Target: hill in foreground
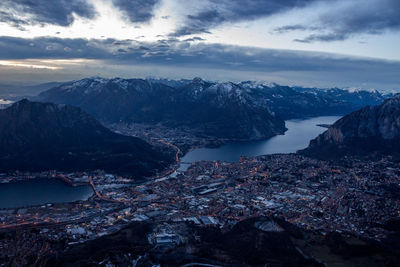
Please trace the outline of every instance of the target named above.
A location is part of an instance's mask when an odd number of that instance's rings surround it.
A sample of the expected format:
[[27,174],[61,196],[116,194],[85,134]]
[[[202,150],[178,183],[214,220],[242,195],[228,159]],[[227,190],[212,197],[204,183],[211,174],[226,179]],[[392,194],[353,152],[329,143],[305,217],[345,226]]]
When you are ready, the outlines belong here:
[[366,156],[387,154],[388,155],[399,156],[400,150],[400,94],[376,106],[369,106],[354,112],[342,118],[336,122],[326,131],[310,142],[309,147],[299,152],[301,153],[319,158],[325,158],[330,159],[348,155]]
[[0,111],[0,171],[20,170],[25,171],[41,171],[54,169],[64,171],[81,171],[99,169],[114,173],[125,174],[138,177],[151,175],[164,168],[173,161],[171,156],[162,153],[141,139],[121,135],[113,132],[103,126],[96,120],[79,108],[56,104],[31,102],[27,100],[21,100],[10,107]]

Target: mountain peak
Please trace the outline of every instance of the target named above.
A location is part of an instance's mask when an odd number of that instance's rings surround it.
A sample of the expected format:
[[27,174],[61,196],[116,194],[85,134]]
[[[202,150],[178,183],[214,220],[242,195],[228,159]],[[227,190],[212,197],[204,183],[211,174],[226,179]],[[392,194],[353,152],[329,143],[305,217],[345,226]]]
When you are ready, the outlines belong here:
[[12,104],[9,108],[15,109],[23,107],[31,104],[32,102],[25,98],[21,100]]
[[243,87],[251,89],[262,89],[266,87],[268,87],[272,88],[277,86],[279,85],[273,82],[259,81],[252,81],[248,80],[250,81],[244,81],[240,83]]
[[192,83],[200,84],[204,84],[205,82],[202,78],[198,77],[194,77],[196,78],[193,78]]
[[386,100],[381,104],[377,106],[368,106],[352,113],[335,122],[329,129],[310,142],[309,147],[304,150],[300,151],[300,153],[321,158],[334,158],[346,155],[390,154],[394,155],[398,155],[400,150],[400,98],[397,94],[395,97]]
[[237,138],[244,139],[254,136],[253,132],[260,132],[260,137],[267,137],[284,132],[284,120],[289,119],[322,115],[338,115],[356,110],[367,105],[374,105],[381,102],[385,97],[366,92],[362,94],[351,94],[347,91],[338,89],[329,91],[312,88],[301,88],[277,85],[269,87],[267,83],[260,81],[249,81],[240,83],[226,82],[211,82],[198,77],[191,80],[182,80],[132,79],[114,78],[110,80],[103,79],[96,81],[92,79],[67,83],[44,92],[39,96],[40,100],[79,106],[99,120],[106,123],[134,122],[153,125],[161,123],[166,126],[177,127],[189,127],[196,133],[227,138]]

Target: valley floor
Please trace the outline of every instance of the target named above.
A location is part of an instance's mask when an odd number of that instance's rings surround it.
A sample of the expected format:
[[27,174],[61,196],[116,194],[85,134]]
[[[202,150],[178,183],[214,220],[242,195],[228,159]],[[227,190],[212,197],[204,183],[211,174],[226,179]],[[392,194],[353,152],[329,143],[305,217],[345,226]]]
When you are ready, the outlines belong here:
[[23,232],[33,229],[38,233],[37,238],[56,247],[51,251],[67,251],[76,244],[96,239],[102,236],[118,232],[135,221],[148,222],[159,226],[150,230],[146,246],[153,247],[167,245],[172,248],[186,242],[185,235],[173,229],[175,224],[192,224],[198,227],[214,227],[226,232],[233,228],[241,221],[256,217],[279,218],[296,226],[305,231],[311,231],[323,235],[334,233],[362,240],[373,240],[385,246],[399,234],[400,189],[399,185],[400,165],[389,158],[384,158],[378,161],[369,161],[349,158],[336,162],[319,161],[294,154],[278,154],[253,158],[242,158],[238,163],[210,162],[196,162],[184,173],[175,172],[167,176],[138,184],[119,176],[107,175],[100,172],[87,174],[102,197],[94,196],[87,201],[31,208],[0,210],[3,236],[0,241],[1,259],[13,254],[10,229],[17,229]]

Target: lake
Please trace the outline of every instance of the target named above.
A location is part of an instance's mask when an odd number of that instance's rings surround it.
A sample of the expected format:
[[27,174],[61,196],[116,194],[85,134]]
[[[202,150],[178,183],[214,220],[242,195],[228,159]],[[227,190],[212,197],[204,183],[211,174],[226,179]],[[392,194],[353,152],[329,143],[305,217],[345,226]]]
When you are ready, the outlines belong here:
[[323,116],[306,119],[286,120],[286,126],[288,129],[284,135],[279,135],[266,140],[242,142],[234,142],[228,143],[218,148],[201,148],[193,150],[184,156],[181,161],[182,163],[179,170],[184,170],[191,165],[186,163],[188,163],[205,160],[210,161],[220,160],[221,161],[235,162],[239,160],[241,156],[255,156],[279,153],[293,153],[300,149],[306,148],[311,140],[326,130],[324,127],[317,126],[317,124],[332,124],[341,117],[338,116]]
[[25,181],[11,182],[10,183],[0,184],[0,208],[14,208],[28,206],[40,205],[50,203],[56,203],[73,202],[79,200],[86,200],[93,195],[93,191],[90,185],[75,186],[75,187],[69,185],[58,179],[43,179],[34,179]]
[[[232,162],[238,161],[241,156],[254,156],[278,153],[293,153],[308,146],[310,140],[314,138],[327,129],[316,125],[319,124],[331,124],[341,117],[333,116],[326,116],[300,120],[290,120],[286,121],[286,126],[289,130],[283,135],[276,136],[266,140],[243,142],[232,142],[224,145],[218,148],[201,148],[191,151],[182,158],[179,170],[185,171],[189,166],[191,162],[199,161],[203,160],[212,161],[216,160]],[[50,203],[58,203],[71,202],[79,200],[86,200],[93,195],[93,190],[89,185],[73,187],[57,179],[34,179],[32,180],[4,184],[0,184],[0,208],[14,208],[26,206],[40,205]]]

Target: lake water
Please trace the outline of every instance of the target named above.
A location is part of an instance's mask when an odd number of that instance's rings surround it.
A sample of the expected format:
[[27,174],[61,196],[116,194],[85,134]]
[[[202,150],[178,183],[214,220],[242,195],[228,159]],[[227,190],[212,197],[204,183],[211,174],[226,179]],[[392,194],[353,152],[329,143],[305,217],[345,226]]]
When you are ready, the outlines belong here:
[[306,148],[311,140],[326,130],[324,127],[317,126],[317,124],[332,124],[341,117],[335,116],[323,116],[321,117],[317,117],[299,120],[290,120],[286,121],[286,126],[288,129],[284,135],[279,135],[266,140],[243,142],[234,142],[226,144],[218,148],[201,148],[193,150],[184,156],[181,161],[183,162],[181,165],[180,170],[185,170],[191,164],[185,164],[188,163],[204,160],[211,161],[218,160],[222,161],[235,162],[239,160],[241,156],[255,156],[279,153],[293,153],[300,149]]
[[[193,150],[183,157],[179,170],[183,170],[187,169],[191,162],[206,160],[212,161],[215,160],[234,162],[239,160],[241,156],[254,156],[278,153],[293,153],[308,146],[310,140],[314,138],[327,129],[316,125],[319,124],[331,124],[341,117],[333,116],[319,117],[301,120],[292,120],[286,121],[286,126],[289,130],[283,135],[276,136],[266,140],[245,142],[234,142],[226,144],[218,148],[201,148]],[[26,206],[40,205],[50,203],[61,203],[87,199],[93,195],[93,190],[89,185],[85,186],[72,187],[59,180],[53,179],[35,179],[26,181],[12,183],[0,184],[0,208],[14,208]]]
[[73,187],[57,179],[34,179],[32,180],[22,181],[0,184],[0,208],[14,208],[27,206],[40,205],[50,203],[56,203],[73,202],[79,200],[86,200],[94,194],[91,186],[87,185]]

